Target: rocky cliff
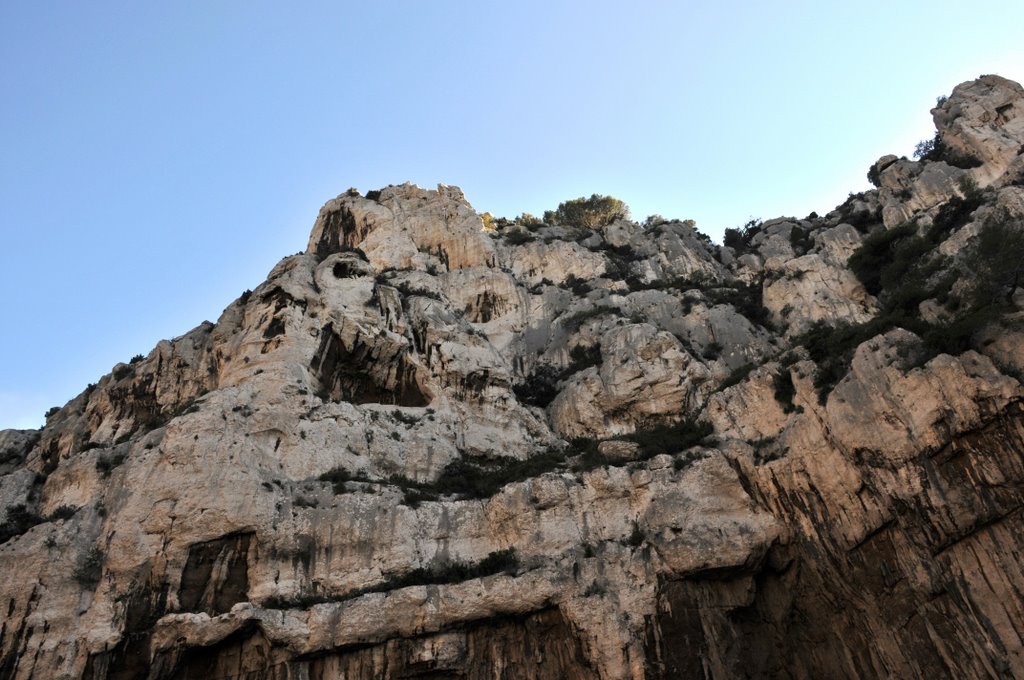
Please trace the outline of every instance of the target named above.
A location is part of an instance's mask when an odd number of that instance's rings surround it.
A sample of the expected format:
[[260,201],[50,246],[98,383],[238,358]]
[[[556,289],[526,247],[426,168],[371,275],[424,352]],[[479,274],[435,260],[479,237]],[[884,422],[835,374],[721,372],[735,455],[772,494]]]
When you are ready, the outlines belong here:
[[364,196],[351,189],[320,209],[305,252],[282,259],[263,283],[230,304],[219,318],[115,368],[31,431],[0,431],[0,678],[174,679],[567,678],[1024,678],[1024,324],[1024,160],[1024,89],[995,75],[960,85],[932,111],[939,133],[916,161],[883,156],[868,173],[877,189],[856,195],[828,215],[753,223],[716,246],[689,222],[618,219],[598,227],[481,217],[455,187],[391,186]]

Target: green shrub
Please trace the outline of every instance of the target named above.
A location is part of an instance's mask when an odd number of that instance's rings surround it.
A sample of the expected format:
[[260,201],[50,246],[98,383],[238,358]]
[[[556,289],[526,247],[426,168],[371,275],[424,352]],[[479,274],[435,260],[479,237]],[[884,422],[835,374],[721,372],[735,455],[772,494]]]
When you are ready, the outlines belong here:
[[773,378],[774,395],[776,400],[783,406],[783,413],[792,413],[798,409],[794,404],[793,399],[796,393],[791,373],[788,369],[783,368]]
[[719,358],[724,348],[719,342],[711,342],[706,346],[701,354],[702,358],[709,360],[715,360]]
[[[796,340],[809,350],[819,369],[815,382],[822,400],[830,389],[846,372],[854,350],[861,341],[900,326],[918,335],[923,341],[917,363],[923,363],[941,353],[956,355],[970,348],[974,334],[1012,308],[1011,294],[1024,279],[1024,225],[1004,213],[989,219],[965,252],[964,267],[971,275],[965,299],[953,299],[952,290],[958,274],[948,269],[948,258],[929,253],[950,231],[962,225],[980,204],[979,192],[969,184],[964,184],[965,199],[951,199],[941,210],[927,237],[916,236],[916,226],[908,223],[890,231],[875,231],[849,259],[849,265],[868,291],[879,296],[881,310],[877,318],[858,326],[846,324],[830,328],[820,323]],[[920,303],[933,297],[954,313],[948,322],[932,325],[920,318]]]
[[790,243],[794,250],[798,254],[802,254],[808,251],[813,246],[812,229],[804,229],[798,226],[794,226],[790,233]]
[[524,382],[513,387],[513,391],[520,403],[538,407],[545,408],[554,400],[558,393],[557,383],[562,372],[550,365],[539,365],[534,372],[525,378]]
[[560,203],[556,211],[546,211],[544,215],[544,222],[580,227],[587,229],[594,229],[602,227],[620,219],[627,219],[629,215],[628,206],[622,201],[613,197],[594,194],[589,198],[582,197]]
[[437,500],[442,496],[455,496],[459,498],[486,498],[492,496],[508,484],[538,476],[564,465],[566,456],[565,452],[553,448],[524,460],[504,457],[486,460],[457,459],[449,463],[436,481],[423,483],[414,481],[404,477],[394,476],[389,479],[390,483],[403,488],[405,497],[403,502],[414,508],[421,502]]
[[515,218],[514,222],[524,226],[529,229],[534,230],[544,225],[541,219],[529,213],[525,212]]
[[417,508],[422,502],[439,500],[437,494],[422,490],[416,487],[408,486],[403,489],[403,503],[412,508]]
[[915,149],[913,153],[914,158],[920,160],[938,160],[938,153],[936,149],[941,143],[941,139],[940,135],[937,131],[933,139],[922,140],[915,145]]
[[763,291],[761,282],[753,282],[746,284],[738,281],[730,284],[713,288],[708,288],[703,291],[705,295],[712,304],[729,304],[740,314],[756,325],[765,326],[769,325],[769,315],[763,304]]
[[972,348],[972,341],[974,334],[998,316],[992,308],[971,310],[965,314],[959,315],[947,324],[927,327],[921,334],[924,352],[920,356],[917,365],[921,365],[940,354],[958,355]]
[[93,546],[90,550],[83,555],[75,569],[74,576],[79,585],[88,590],[93,590],[98,584],[101,578],[103,559],[103,554],[101,550],[98,546]]
[[353,473],[342,466],[337,466],[326,472],[321,474],[318,478],[319,481],[328,482],[332,483],[334,494],[341,494],[347,492],[346,483],[351,481],[364,482],[370,482],[371,480],[361,473]]
[[315,605],[335,601],[340,601],[347,598],[334,598],[324,595],[307,593],[288,597],[273,595],[264,599],[261,604],[262,608],[283,610],[288,609],[307,609]]
[[531,286],[529,290],[531,294],[538,294],[542,293],[545,287],[554,286],[554,283],[548,278],[544,277],[541,281]]
[[602,357],[600,345],[596,343],[589,345],[576,345],[570,351],[570,363],[562,374],[563,378],[576,373],[590,367],[597,366],[602,363]]
[[601,249],[607,256],[618,258],[626,262],[638,261],[644,259],[642,255],[636,252],[631,245],[627,244],[616,246],[606,242]]
[[829,392],[847,373],[856,348],[862,343],[876,336],[898,327],[916,334],[922,341],[915,365],[922,365],[939,354],[957,355],[971,348],[974,334],[986,325],[996,320],[1004,309],[994,305],[964,307],[948,322],[941,324],[930,324],[916,316],[902,313],[898,310],[883,311],[878,317],[862,324],[842,324],[832,327],[819,321],[805,333],[797,337],[794,342],[805,347],[818,367],[814,383],[817,388],[820,402],[824,403]]
[[644,459],[663,454],[673,455],[684,451],[698,444],[705,438],[712,433],[713,429],[709,423],[689,417],[674,423],[654,427],[638,431],[628,435],[623,435],[620,439],[633,442],[640,446],[640,458]]
[[46,517],[46,521],[64,520],[69,519],[75,515],[79,509],[78,507],[65,505],[61,505]]
[[846,323],[840,323],[833,327],[822,321],[818,321],[807,331],[795,339],[795,344],[804,346],[818,367],[814,382],[818,392],[820,402],[824,403],[830,391],[848,371],[854,351],[858,345],[876,334],[874,328],[866,328],[872,324],[853,325]]
[[601,249],[608,261],[604,274],[604,277],[616,280],[625,280],[631,276],[632,266],[633,262],[643,259],[630,245],[616,246],[606,245]]
[[732,248],[737,256],[750,251],[752,238],[760,231],[762,223],[761,219],[752,218],[740,228],[727,228],[724,233],[723,244],[728,247]]
[[599,452],[599,443],[596,439],[581,437],[570,440],[563,454],[567,459],[572,459],[572,469],[577,472],[582,472],[609,464],[607,458]]
[[761,465],[779,459],[784,455],[785,451],[778,443],[776,436],[761,438],[750,443],[754,451],[754,460],[756,465]]
[[1004,211],[988,219],[972,244],[966,258],[967,269],[975,275],[970,300],[972,307],[1010,305],[1014,290],[1024,284],[1024,220],[1014,219]]
[[33,511],[29,510],[24,504],[16,504],[7,508],[7,515],[3,524],[0,524],[0,544],[25,533],[33,527],[43,522],[43,518]]
[[[456,459],[447,465],[435,482],[421,483],[400,477],[393,477],[388,481],[404,489],[404,503],[414,508],[424,501],[438,500],[442,496],[455,496],[461,498],[489,498],[507,485],[535,477],[565,467],[570,460],[574,471],[581,472],[610,464],[599,451],[597,440],[589,438],[575,438],[563,450],[555,447],[524,460],[501,458],[486,460]],[[640,460],[664,453],[675,454],[685,451],[697,444],[712,432],[710,424],[687,418],[679,422],[653,427],[617,438],[637,443],[640,448]]]
[[519,566],[519,562],[518,557],[514,548],[506,548],[508,549],[490,552],[487,557],[475,565],[463,569],[463,573],[468,574],[468,578],[476,578],[501,573],[511,573],[516,571]]
[[420,419],[417,415],[406,413],[398,409],[396,409],[391,412],[393,418],[394,418],[405,425],[410,427],[419,423]]
[[880,174],[876,166],[872,165],[869,169],[866,176],[870,184],[876,187],[880,187],[880,181],[881,183]]
[[535,241],[535,237],[530,233],[524,230],[512,229],[502,232],[506,242],[512,245],[523,245]]
[[952,166],[964,169],[979,167],[982,163],[979,159],[971,155],[957,150],[949,146],[943,141],[941,134],[937,131],[932,139],[919,142],[915,147],[914,157],[923,161],[942,161]]
[[940,243],[950,234],[968,223],[972,214],[982,203],[983,199],[980,193],[969,194],[963,198],[957,196],[945,202],[940,208],[933,220],[928,232],[928,239],[934,243]]
[[103,455],[98,456],[95,464],[96,468],[100,473],[103,478],[107,478],[115,468],[123,464],[127,457],[126,453],[123,452],[115,454]]
[[438,479],[431,484],[419,485],[421,490],[427,490],[440,495],[456,495],[466,498],[484,498],[492,496],[508,484],[538,476],[555,469],[565,462],[565,454],[558,451],[547,451],[523,460],[508,458],[502,458],[479,462],[465,459],[457,459],[448,464]]
[[112,374],[115,381],[120,381],[130,376],[134,375],[134,369],[132,366],[123,364],[113,368]]
[[905,223],[892,229],[879,229],[869,234],[848,260],[848,265],[864,286],[867,291],[873,295],[878,295],[882,289],[882,279],[884,271],[894,261],[895,253],[894,246],[905,240],[916,238],[917,228],[916,223]]
[[626,542],[626,545],[637,547],[641,546],[644,540],[644,536],[643,533],[639,527],[638,523],[634,522],[632,532],[629,538]]
[[748,362],[732,371],[722,382],[719,386],[720,391],[736,385],[745,380],[747,377],[757,366],[754,362]]
[[696,462],[705,458],[706,454],[698,450],[681,453],[676,455],[673,464],[674,470],[679,471],[683,470],[691,466]]
[[584,279],[577,277],[573,274],[570,274],[561,285],[561,287],[571,290],[576,296],[584,296],[592,290],[590,283]]
[[869,226],[881,223],[881,206],[874,211],[863,208],[857,209],[854,204],[865,197],[862,193],[855,194],[851,193],[847,200],[838,209],[842,221],[853,226],[859,231],[865,232]]
[[735,228],[726,228],[724,232],[723,244],[733,249],[737,255],[747,250],[748,246],[742,230]]

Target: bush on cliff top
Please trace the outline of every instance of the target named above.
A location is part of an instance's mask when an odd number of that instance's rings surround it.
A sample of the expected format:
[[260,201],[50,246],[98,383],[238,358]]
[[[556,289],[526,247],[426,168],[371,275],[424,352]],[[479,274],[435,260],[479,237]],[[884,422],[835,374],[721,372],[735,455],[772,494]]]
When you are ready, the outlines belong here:
[[593,229],[605,226],[617,220],[629,218],[629,207],[622,201],[611,196],[594,194],[589,198],[582,197],[560,203],[556,210],[544,212],[544,222]]

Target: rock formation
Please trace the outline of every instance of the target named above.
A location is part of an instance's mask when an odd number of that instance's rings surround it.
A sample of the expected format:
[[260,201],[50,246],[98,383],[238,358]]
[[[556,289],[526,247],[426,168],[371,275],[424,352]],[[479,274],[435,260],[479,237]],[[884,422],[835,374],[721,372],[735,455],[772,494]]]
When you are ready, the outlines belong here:
[[456,187],[391,186],[364,196],[352,189],[322,207],[304,253],[282,259],[263,283],[230,304],[220,317],[115,368],[50,416],[41,431],[0,431],[0,677],[108,680],[459,678],[475,679],[826,678],[1024,678],[1024,340],[1019,248],[1024,239],[1024,89],[995,75],[960,85],[933,112],[942,144],[919,161],[884,157],[870,169],[877,189],[854,196],[827,216],[756,223],[720,248],[685,222],[616,222],[594,229],[522,219],[484,222]]

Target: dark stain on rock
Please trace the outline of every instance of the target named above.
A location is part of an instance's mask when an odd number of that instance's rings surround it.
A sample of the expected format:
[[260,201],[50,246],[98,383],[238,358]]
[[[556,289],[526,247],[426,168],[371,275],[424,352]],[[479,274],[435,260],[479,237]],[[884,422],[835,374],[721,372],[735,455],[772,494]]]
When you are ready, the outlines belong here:
[[279,336],[285,334],[285,325],[284,320],[280,317],[274,316],[263,332],[263,339],[271,339]]
[[405,406],[427,406],[430,402],[430,396],[420,385],[417,368],[409,358],[407,348],[388,342],[380,336],[356,337],[351,347],[346,346],[329,323],[323,330],[319,347],[310,365],[321,386],[319,396],[325,400],[358,403],[378,403]]
[[147,564],[143,571],[146,575],[145,579],[134,584],[124,598],[124,627],[121,641],[112,649],[89,655],[82,677],[84,680],[144,680],[150,677],[151,660],[150,649],[152,628],[167,609],[168,583],[158,580]]
[[230,534],[223,537],[192,545],[182,576],[179,594],[179,601],[183,611],[204,612],[213,615],[228,612],[235,603],[247,601],[248,581],[248,552],[254,533],[244,533]]
[[497,295],[490,291],[484,291],[465,307],[464,313],[467,319],[474,323],[486,323],[501,315],[508,303],[506,299]]
[[364,223],[360,225],[351,211],[347,206],[343,206],[338,209],[320,218],[325,222],[321,237],[315,248],[315,255],[321,260],[333,253],[352,249],[364,239],[368,231],[368,226]]

